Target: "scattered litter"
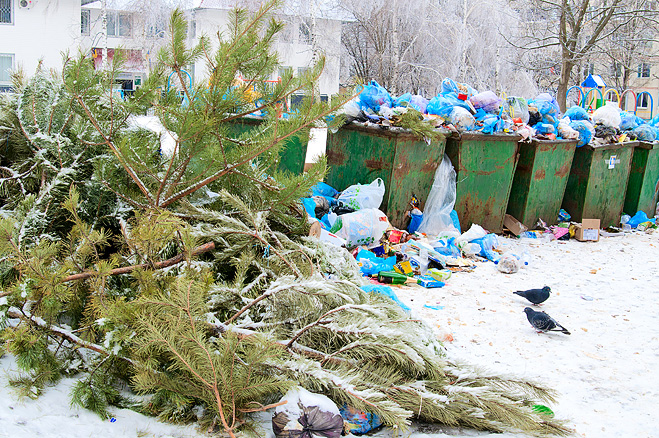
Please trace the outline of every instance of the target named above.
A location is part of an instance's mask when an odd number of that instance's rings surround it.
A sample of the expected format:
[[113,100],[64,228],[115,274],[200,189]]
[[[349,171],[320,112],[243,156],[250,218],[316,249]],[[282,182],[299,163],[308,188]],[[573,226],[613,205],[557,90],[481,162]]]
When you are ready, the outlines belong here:
[[442,310],[446,307],[444,306],[437,306],[427,305],[427,304],[422,307],[427,308],[433,310]]

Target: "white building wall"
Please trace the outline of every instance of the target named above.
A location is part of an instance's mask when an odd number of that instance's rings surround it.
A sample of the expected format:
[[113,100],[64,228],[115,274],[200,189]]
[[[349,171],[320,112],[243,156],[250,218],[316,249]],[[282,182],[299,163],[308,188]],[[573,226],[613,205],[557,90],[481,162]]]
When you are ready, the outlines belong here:
[[27,75],[32,75],[41,59],[45,68],[61,68],[62,60],[61,52],[74,47],[74,41],[80,34],[80,0],[59,0],[55,1],[39,0],[32,0],[30,8],[19,8],[19,0],[13,0],[14,18],[12,24],[0,24],[0,54],[15,54],[14,68],[22,67]]

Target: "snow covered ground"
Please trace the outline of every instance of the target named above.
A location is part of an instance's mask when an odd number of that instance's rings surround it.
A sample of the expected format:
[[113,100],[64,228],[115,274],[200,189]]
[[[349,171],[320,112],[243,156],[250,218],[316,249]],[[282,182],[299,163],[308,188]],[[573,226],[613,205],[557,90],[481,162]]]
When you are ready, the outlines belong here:
[[[480,263],[474,272],[455,274],[442,289],[404,288],[395,289],[400,299],[437,329],[438,336],[454,340],[446,343],[450,356],[505,374],[515,375],[540,382],[558,391],[558,402],[551,407],[559,418],[566,419],[579,437],[632,437],[636,438],[659,437],[659,423],[654,412],[659,404],[659,381],[653,374],[659,370],[659,338],[656,314],[659,302],[659,233],[602,238],[598,243],[521,241],[501,238],[502,245],[518,250],[527,249],[533,258],[528,268],[512,275],[500,274],[492,263]],[[39,400],[18,400],[7,386],[7,375],[15,369],[15,363],[9,354],[0,359],[0,437],[25,438],[30,437],[181,437],[199,438],[209,436],[190,427],[164,424],[127,410],[113,410],[116,422],[103,421],[90,412],[69,408],[68,395],[72,380],[65,380],[54,388],[49,388]],[[548,284],[554,293],[541,308],[572,332],[571,337],[559,333],[536,334],[527,321],[523,310],[529,303],[512,293],[516,290],[540,287]],[[441,438],[451,436],[470,436],[508,438],[521,436],[509,434],[483,434],[468,430],[449,429],[438,425],[414,425],[411,438]],[[383,430],[375,434],[380,437],[408,437],[408,433]],[[443,308],[435,310],[424,305]]]

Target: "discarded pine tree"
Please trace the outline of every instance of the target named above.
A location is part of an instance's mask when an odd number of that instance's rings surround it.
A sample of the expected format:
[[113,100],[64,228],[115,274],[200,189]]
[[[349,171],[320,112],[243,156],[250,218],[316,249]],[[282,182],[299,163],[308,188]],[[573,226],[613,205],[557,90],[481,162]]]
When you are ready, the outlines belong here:
[[[522,431],[540,436],[569,434],[560,422],[532,410],[533,403],[554,400],[550,391],[529,382],[490,375],[449,361],[428,325],[411,318],[387,298],[361,291],[362,280],[352,256],[306,236],[309,227],[299,201],[325,175],[324,161],[303,176],[279,173],[276,166],[284,139],[304,132],[334,108],[313,98],[314,83],[322,71],[322,61],[299,78],[287,73],[273,88],[264,85],[279,63],[270,46],[282,24],[268,18],[276,4],[270,3],[251,16],[246,10],[234,10],[229,32],[213,44],[204,37],[197,47],[186,48],[185,21],[179,11],[171,16],[169,46],[159,54],[157,66],[141,89],[125,101],[112,92],[113,77],[122,69],[119,56],[107,70],[95,71],[88,57],[66,58],[61,78],[39,71],[30,79],[16,80],[17,94],[1,102],[0,129],[10,133],[0,173],[1,218],[0,223],[2,345],[26,372],[11,383],[33,398],[63,375],[79,375],[71,401],[106,416],[110,405],[132,407],[172,421],[200,420],[233,436],[240,427],[248,427],[249,413],[272,407],[287,388],[298,385],[382,417],[387,426],[405,428],[412,419],[497,431]],[[139,127],[134,118],[151,110],[174,139],[174,147],[164,150],[158,134]],[[231,135],[230,123],[258,109],[266,115],[258,129],[242,136]],[[279,103],[292,93],[304,91],[311,97],[289,121],[278,118]],[[209,80],[190,87],[184,79],[183,66],[203,57],[208,65]],[[139,404],[120,395],[121,384],[149,397]],[[170,74],[179,79],[177,88],[166,88]],[[336,97],[331,104],[339,107],[345,100]]]

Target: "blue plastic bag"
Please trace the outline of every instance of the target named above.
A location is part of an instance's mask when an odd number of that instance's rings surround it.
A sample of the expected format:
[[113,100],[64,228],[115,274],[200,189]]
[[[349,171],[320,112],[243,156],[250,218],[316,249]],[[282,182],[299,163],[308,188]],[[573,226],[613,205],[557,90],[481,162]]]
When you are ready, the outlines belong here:
[[344,404],[339,410],[342,417],[344,418],[346,427],[349,433],[358,435],[366,433],[382,425],[383,424],[382,420],[378,415],[362,411]]
[[411,219],[407,229],[408,233],[412,234],[416,232],[421,224],[423,220],[423,214],[411,214]]
[[628,224],[629,224],[631,228],[637,228],[639,224],[646,222],[650,222],[654,224],[656,220],[655,218],[649,219],[644,211],[638,211],[632,218],[631,217],[627,223]]
[[[553,96],[548,93],[541,93],[533,100],[537,103],[540,101],[544,101],[548,103],[553,107],[553,111],[545,113],[553,116],[558,116],[560,113],[560,107],[557,101]],[[537,109],[540,111],[540,108]]]
[[381,86],[373,79],[370,84],[365,86],[359,97],[363,108],[369,108],[375,112],[379,111],[381,105],[392,107],[393,99],[387,90]]
[[554,125],[546,123],[539,123],[533,126],[533,127],[538,133],[543,134],[551,134],[555,133],[555,129]]
[[454,226],[461,235],[462,233],[458,215],[456,210],[452,210],[450,214],[450,217],[452,222]]
[[453,80],[449,78],[445,78],[442,82],[442,93],[446,93],[451,92],[458,93],[459,91],[457,85]]
[[426,108],[427,114],[437,115],[443,117],[448,117],[452,111],[453,107],[452,103],[448,101],[445,97],[440,94],[440,95],[433,97],[428,104]]
[[493,251],[493,249],[499,246],[498,241],[496,234],[491,233],[481,238],[470,241],[470,243],[476,243],[481,247],[481,251],[477,254],[486,258],[491,261],[496,261],[500,258],[499,254]]
[[339,193],[338,191],[329,185],[321,181],[311,188],[311,194],[314,196],[321,196],[325,198],[329,203],[330,207],[337,204],[337,200],[335,196]]
[[455,239],[454,237],[447,240],[440,239],[436,243],[437,246],[434,246],[434,250],[443,255],[453,257],[461,257],[462,255],[461,251],[454,243]]
[[488,114],[483,120],[483,127],[481,131],[486,134],[492,134],[498,132],[504,131],[504,121],[500,117],[496,115]]
[[622,111],[620,114],[621,118],[621,122],[620,129],[624,131],[625,130],[630,130],[636,128],[639,124],[636,119],[638,118],[632,113],[626,111]]
[[384,285],[378,285],[373,284],[369,285],[360,286],[362,290],[368,293],[373,292],[386,296],[400,306],[405,312],[409,312],[411,309],[402,302],[400,301],[391,287]]
[[305,209],[305,210],[310,217],[315,218],[316,218],[315,214],[316,202],[311,198],[302,198],[302,202]]
[[657,138],[657,128],[651,126],[646,124],[642,124],[631,131],[636,135],[638,140],[648,142],[654,142]]
[[587,111],[583,108],[579,106],[573,106],[565,112],[564,116],[569,118],[571,121],[584,120],[590,121],[590,117]]
[[393,268],[396,263],[396,256],[392,256],[386,259],[378,257],[371,251],[360,249],[357,255],[356,260],[362,263],[360,270],[363,275],[372,275],[377,274],[382,271],[388,271],[393,270]]
[[570,123],[570,127],[578,132],[579,132],[579,141],[576,147],[581,147],[587,144],[589,144],[592,139],[593,134],[591,130],[591,126],[588,122],[584,121],[574,121]]

